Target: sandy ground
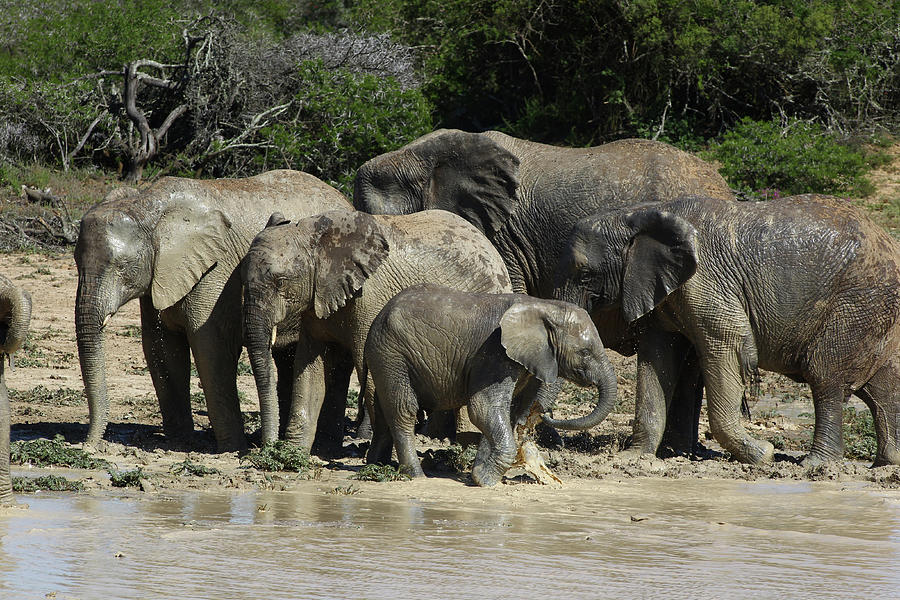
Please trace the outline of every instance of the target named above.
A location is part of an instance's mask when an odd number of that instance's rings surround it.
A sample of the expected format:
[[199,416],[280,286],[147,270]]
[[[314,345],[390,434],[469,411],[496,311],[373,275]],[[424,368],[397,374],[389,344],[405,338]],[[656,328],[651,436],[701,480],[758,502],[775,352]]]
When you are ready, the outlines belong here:
[[[619,406],[606,422],[594,430],[563,436],[563,447],[540,449],[547,463],[560,478],[563,484],[541,485],[520,469],[513,469],[495,493],[553,494],[558,485],[590,488],[601,480],[622,480],[641,477],[674,478],[853,480],[877,487],[900,487],[900,467],[868,468],[868,461],[849,461],[806,469],[797,464],[812,437],[813,409],[807,388],[774,374],[764,374],[759,399],[752,404],[752,417],[746,424],[752,435],[770,440],[779,448],[775,464],[757,468],[732,462],[710,438],[705,418],[701,419],[701,439],[708,450],[701,459],[644,457],[633,459],[616,454],[630,432],[634,397],[634,361],[612,353],[619,379]],[[188,447],[171,444],[162,434],[158,408],[142,354],[137,303],[128,304],[113,317],[107,328],[107,354],[111,420],[105,439],[92,452],[123,470],[143,469],[142,487],[147,492],[175,489],[289,489],[312,477],[322,486],[340,493],[353,486],[380,485],[349,480],[362,465],[360,456],[366,442],[346,438],[347,458],[327,461],[311,475],[262,472],[247,466],[237,454],[216,454],[197,377],[192,379],[195,435]],[[7,374],[12,398],[13,441],[63,434],[68,442],[79,446],[87,430],[88,411],[78,364],[73,314],[77,271],[71,255],[0,254],[0,272],[31,292],[35,303],[29,344],[15,356],[15,369]],[[241,361],[239,384],[249,434],[258,426],[258,404],[246,356]],[[568,386],[555,411],[556,417],[583,414],[590,409],[593,392]],[[466,493],[467,474],[434,474],[447,482],[431,486],[429,493],[448,496]],[[111,487],[108,475],[103,471],[65,472],[67,476],[82,479],[88,492]],[[216,469],[218,473],[202,476],[172,474],[171,466],[185,460]],[[422,453],[450,445],[419,436]],[[33,475],[63,471],[14,466],[14,474]],[[406,484],[418,489],[429,486],[428,480]],[[854,398],[850,403],[858,410],[868,410]]]

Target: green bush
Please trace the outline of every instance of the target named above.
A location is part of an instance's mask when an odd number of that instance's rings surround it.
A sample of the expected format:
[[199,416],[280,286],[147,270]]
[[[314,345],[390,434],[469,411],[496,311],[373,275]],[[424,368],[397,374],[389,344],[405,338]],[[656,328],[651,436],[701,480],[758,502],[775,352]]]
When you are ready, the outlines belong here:
[[76,492],[84,490],[84,484],[80,481],[76,481],[70,480],[62,476],[52,475],[47,475],[34,478],[30,477],[12,477],[12,490],[17,493],[31,493],[39,491],[72,491]]
[[357,480],[364,481],[387,482],[402,481],[411,479],[404,466],[393,467],[393,465],[371,464],[367,464],[356,473],[352,478]]
[[865,195],[871,192],[872,187],[864,176],[870,167],[869,160],[864,152],[841,143],[836,136],[827,132],[819,124],[792,120],[784,127],[776,120],[760,121],[744,118],[709,149],[705,156],[720,163],[720,172],[732,187],[746,191],[776,190],[783,195],[806,193],[820,193],[840,195]]
[[292,471],[306,474],[314,465],[309,453],[283,440],[279,440],[265,444],[262,448],[252,451],[241,458],[241,462],[247,462],[254,468],[264,471]]
[[15,464],[29,464],[37,467],[54,466],[60,466],[90,469],[105,468],[109,465],[106,461],[94,458],[83,450],[70,447],[65,441],[62,435],[57,435],[53,440],[41,439],[26,441],[19,441],[11,443],[11,462]]
[[256,163],[261,169],[287,166],[313,174],[350,194],[356,167],[372,157],[393,149],[430,131],[432,127],[429,106],[419,89],[405,89],[393,78],[380,78],[368,73],[358,73],[345,69],[327,69],[320,59],[299,64],[297,77],[301,84],[293,98],[296,109],[277,122],[261,130],[261,137],[276,148],[256,155]]

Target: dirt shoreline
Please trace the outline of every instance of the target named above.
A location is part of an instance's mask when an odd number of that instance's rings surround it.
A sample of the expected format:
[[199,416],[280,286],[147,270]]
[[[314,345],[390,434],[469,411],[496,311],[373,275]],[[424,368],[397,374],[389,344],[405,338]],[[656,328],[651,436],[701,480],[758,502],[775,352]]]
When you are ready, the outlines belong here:
[[[564,448],[541,450],[547,463],[562,480],[562,486],[592,487],[602,480],[624,481],[635,478],[843,481],[857,481],[878,489],[900,488],[900,466],[869,468],[867,461],[849,460],[808,469],[797,464],[812,436],[813,409],[807,387],[765,372],[748,426],[752,435],[772,440],[779,449],[774,465],[755,467],[731,462],[710,438],[705,417],[701,421],[701,439],[709,450],[701,460],[682,458],[628,457],[615,453],[630,432],[634,394],[634,361],[611,353],[619,379],[619,406],[605,423],[591,431],[564,436]],[[162,435],[158,408],[141,349],[138,306],[134,301],[115,314],[107,328],[107,368],[111,404],[110,425],[105,439],[89,451],[121,470],[142,469],[141,489],[146,493],[180,490],[282,490],[308,485],[309,477],[287,472],[263,472],[247,466],[236,453],[216,454],[197,377],[192,376],[192,402],[195,420],[195,437],[185,445],[173,444]],[[32,293],[34,306],[30,340],[15,358],[15,369],[7,373],[12,400],[12,441],[61,435],[79,448],[87,430],[88,412],[78,363],[74,327],[74,306],[77,275],[72,255],[12,253],[0,255],[0,272]],[[352,457],[323,461],[323,467],[314,470],[313,484],[329,493],[354,493],[380,484],[350,479],[362,465],[358,440],[345,440]],[[112,488],[108,474],[102,470],[86,471],[13,465],[13,476],[59,474],[84,481],[86,493]],[[398,484],[411,493],[426,489],[448,500],[471,493],[467,475],[440,474],[443,484],[430,483],[435,479]],[[557,485],[542,486],[516,468],[492,494],[552,495]],[[245,355],[242,359],[238,384],[250,432],[258,426],[258,408],[254,384]],[[590,409],[594,392],[568,387],[555,412],[557,416],[581,415]],[[218,472],[203,476],[173,474],[172,466],[186,461],[214,469]],[[420,452],[450,445],[419,436]],[[851,405],[855,411],[868,412],[862,403],[852,398]]]

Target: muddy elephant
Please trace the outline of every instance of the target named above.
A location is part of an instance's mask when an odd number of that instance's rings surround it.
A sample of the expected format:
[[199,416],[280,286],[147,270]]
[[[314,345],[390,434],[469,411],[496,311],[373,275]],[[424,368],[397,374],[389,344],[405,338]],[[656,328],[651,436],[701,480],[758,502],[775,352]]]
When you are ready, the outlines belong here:
[[273,334],[277,326],[278,338],[296,340],[292,402],[285,430],[285,439],[310,451],[319,424],[332,428],[321,442],[327,453],[339,450],[342,441],[343,403],[333,406],[329,402],[320,418],[326,387],[323,380],[329,351],[349,353],[358,374],[362,373],[363,349],[370,324],[389,299],[407,287],[421,283],[439,283],[449,287],[478,292],[510,292],[509,276],[500,256],[483,234],[459,216],[443,211],[428,211],[406,216],[376,216],[354,211],[333,211],[325,214],[265,228],[254,240],[241,268],[244,291],[243,315],[247,347],[259,392],[263,441],[274,440],[278,434],[278,408],[274,390],[270,356]]
[[482,486],[496,485],[513,462],[517,447],[513,424],[524,421],[535,399],[526,394],[515,394],[530,377],[549,384],[562,377],[579,384],[598,387],[597,419],[605,418],[616,403],[616,375],[588,313],[572,304],[517,294],[475,294],[427,284],[406,289],[389,301],[373,322],[365,345],[365,362],[377,390],[373,439],[366,461],[370,463],[388,463],[393,440],[399,461],[414,477],[424,475],[415,450],[414,426],[418,409],[451,410],[466,406],[471,420],[483,433],[472,469],[473,481]]
[[842,458],[842,404],[854,393],[866,403],[873,414],[877,438],[876,465],[900,463],[900,245],[847,201],[806,194],[771,202],[741,203],[694,197],[586,217],[574,227],[560,266],[559,296],[585,299],[593,309],[618,311],[625,322],[639,324],[637,400],[632,451],[655,452],[672,396],[672,370],[690,343],[699,353],[705,381],[710,428],[715,439],[735,458],[745,463],[764,463],[773,460],[772,444],[752,438],[741,423],[739,410],[745,385],[754,381],[759,368],[781,373],[811,386],[816,417],[812,448],[805,461],[812,464]]
[[[406,214],[424,209],[439,208],[458,213],[479,227],[494,243],[509,269],[514,291],[544,298],[554,298],[555,271],[569,232],[579,218],[610,208],[674,198],[688,193],[731,200],[732,192],[713,166],[692,155],[664,143],[640,139],[627,139],[589,148],[565,148],[521,140],[499,132],[469,133],[457,130],[436,130],[403,147],[367,161],[357,172],[354,190],[354,205],[360,210],[377,214]],[[635,353],[635,336],[621,319],[594,319],[605,346],[628,356]],[[695,434],[695,410],[671,418],[668,442],[675,450],[690,451]],[[680,394],[699,403],[702,391],[696,359],[687,359]],[[557,395],[550,385],[541,405],[548,406]]]
[[236,369],[242,346],[240,318],[241,284],[237,267],[253,239],[276,209],[294,219],[336,208],[349,208],[349,202],[336,190],[309,174],[281,169],[245,179],[194,180],[167,176],[143,192],[118,195],[94,206],[83,216],[75,251],[78,274],[75,321],[79,356],[91,418],[86,442],[97,443],[106,429],[109,411],[105,369],[104,326],[125,302],[137,298],[140,302],[143,349],[161,409],[165,435],[181,438],[193,430],[189,393],[190,353],[194,358],[207,403],[209,417],[220,452],[246,448],[246,443],[236,387]]
[[31,313],[31,298],[29,293],[19,288],[4,276],[0,275],[0,506],[13,503],[10,469],[10,435],[11,411],[5,377],[6,363],[10,356],[24,344],[29,328]]

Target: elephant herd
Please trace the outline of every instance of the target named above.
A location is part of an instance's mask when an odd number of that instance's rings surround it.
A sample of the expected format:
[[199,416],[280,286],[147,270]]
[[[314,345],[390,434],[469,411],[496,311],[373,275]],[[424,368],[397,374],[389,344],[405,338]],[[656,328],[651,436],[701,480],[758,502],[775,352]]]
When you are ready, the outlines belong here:
[[[605,349],[637,355],[636,411],[630,453],[656,453],[663,443],[682,453],[692,451],[704,389],[712,436],[736,459],[750,464],[773,461],[773,445],[750,436],[740,420],[744,389],[766,368],[810,385],[815,409],[814,440],[807,464],[842,458],[842,404],[855,393],[873,413],[877,439],[876,465],[900,463],[900,245],[848,201],[808,194],[762,203],[738,202],[712,165],[665,144],[646,140],[623,140],[591,148],[563,148],[516,139],[501,133],[438,130],[359,167],[352,202],[310,174],[277,170],[246,179],[196,180],[168,177],[142,192],[121,188],[84,214],[75,251],[78,274],[75,321],[78,351],[90,412],[88,443],[103,436],[109,415],[103,327],[125,302],[140,299],[143,348],[168,437],[187,436],[193,429],[189,392],[190,358],[193,354],[219,451],[247,448],[236,385],[238,358],[246,345],[259,395],[263,442],[281,438],[319,454],[341,452],[344,406],[351,373],[355,369],[373,432],[367,461],[389,462],[392,450],[413,475],[421,475],[412,432],[422,409],[432,416],[462,411],[482,433],[472,474],[478,485],[495,485],[516,458],[516,429],[552,407],[563,378],[598,389],[596,408],[587,416],[565,422],[544,415],[545,423],[563,429],[589,429],[606,418],[616,402],[616,376]],[[0,279],[0,352],[11,353],[25,337],[10,315],[29,302]],[[0,453],[8,456],[9,407],[0,366]],[[0,499],[9,482],[8,461],[0,474]]]

